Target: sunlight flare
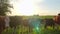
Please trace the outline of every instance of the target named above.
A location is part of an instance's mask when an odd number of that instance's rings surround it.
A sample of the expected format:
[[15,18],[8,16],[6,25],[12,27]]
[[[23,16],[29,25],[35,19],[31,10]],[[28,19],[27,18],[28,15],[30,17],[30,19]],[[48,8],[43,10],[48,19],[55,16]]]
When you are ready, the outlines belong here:
[[13,14],[16,15],[27,15],[27,16],[31,15],[38,14],[38,10],[36,9],[39,9],[36,4],[36,3],[44,1],[42,0],[22,0],[14,1],[14,0],[10,3],[12,3],[14,8],[13,11],[14,9]]

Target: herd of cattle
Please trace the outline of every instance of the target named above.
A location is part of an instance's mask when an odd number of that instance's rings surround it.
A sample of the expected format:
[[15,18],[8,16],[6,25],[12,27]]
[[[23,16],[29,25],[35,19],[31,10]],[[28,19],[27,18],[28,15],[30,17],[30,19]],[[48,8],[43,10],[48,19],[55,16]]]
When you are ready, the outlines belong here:
[[[0,16],[0,34],[1,34],[1,33],[5,28],[9,27],[9,23],[12,21],[13,21],[15,25],[15,21],[16,23],[16,25],[18,21],[20,21],[19,25],[20,24],[23,24],[25,26],[32,26],[30,27],[40,26],[41,24],[45,24],[45,26],[43,27],[47,28],[45,27],[50,26],[54,28],[56,24],[54,20],[49,18],[43,19],[35,18],[31,18],[23,20],[22,21],[22,17],[20,20],[17,21],[15,20],[18,20],[14,18],[14,16],[11,20],[11,17],[10,20],[8,16],[7,18],[4,16]],[[19,19],[19,16],[18,18]]]

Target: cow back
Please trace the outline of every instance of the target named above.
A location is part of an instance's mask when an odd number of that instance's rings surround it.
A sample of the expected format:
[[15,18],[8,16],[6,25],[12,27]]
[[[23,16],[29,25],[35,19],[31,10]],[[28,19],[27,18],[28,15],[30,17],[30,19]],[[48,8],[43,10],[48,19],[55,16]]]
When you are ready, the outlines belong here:
[[55,16],[54,19],[55,23],[60,24],[60,16]]

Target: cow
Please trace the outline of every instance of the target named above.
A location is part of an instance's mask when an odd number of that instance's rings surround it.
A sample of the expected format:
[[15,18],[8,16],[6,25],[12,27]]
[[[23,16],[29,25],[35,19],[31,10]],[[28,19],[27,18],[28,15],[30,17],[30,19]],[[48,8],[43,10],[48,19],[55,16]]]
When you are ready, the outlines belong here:
[[43,27],[47,28],[47,26],[50,26],[54,28],[55,27],[55,23],[53,19],[47,18],[45,19],[44,20],[45,26]]
[[[29,23],[28,23],[32,29],[34,29],[38,32],[40,32],[37,30],[40,30],[38,29],[42,27],[42,20],[40,18],[34,17],[32,17],[28,19]],[[31,30],[31,32],[32,31],[34,30]]]
[[[21,25],[22,27],[21,28],[24,26],[25,29],[27,27],[28,30],[25,31],[31,33],[32,32],[32,28],[30,27],[28,19],[22,19]],[[25,32],[24,31],[24,33],[25,33]]]
[[9,23],[11,28],[12,28],[16,29],[17,27],[17,26],[21,25],[22,21],[22,17],[20,16],[10,16],[10,23]]
[[37,18],[30,18],[29,20],[29,24],[32,28],[33,27],[39,26],[40,22]]
[[[0,16],[0,34],[2,34],[2,32],[5,28],[9,27],[9,22],[8,24],[9,20],[6,16]],[[7,27],[7,25],[8,25],[8,26]]]
[[57,27],[58,29],[60,25],[60,14],[59,12],[58,16],[54,16],[54,20]]

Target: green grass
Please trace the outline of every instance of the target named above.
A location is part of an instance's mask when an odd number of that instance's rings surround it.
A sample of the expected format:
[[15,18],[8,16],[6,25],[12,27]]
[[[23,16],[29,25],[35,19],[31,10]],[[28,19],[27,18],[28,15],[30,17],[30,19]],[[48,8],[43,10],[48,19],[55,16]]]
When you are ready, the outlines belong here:
[[[38,30],[34,28],[33,27],[33,31],[29,33],[32,34],[60,34],[60,30],[58,29],[54,29],[51,27],[50,27],[46,29],[44,27],[40,27],[39,30]],[[15,31],[13,28],[9,28],[5,30],[4,30],[2,34],[14,34],[12,33],[17,34],[21,34],[21,33],[25,34],[29,34],[28,29],[26,26],[25,29],[21,27],[20,28],[16,28]]]

